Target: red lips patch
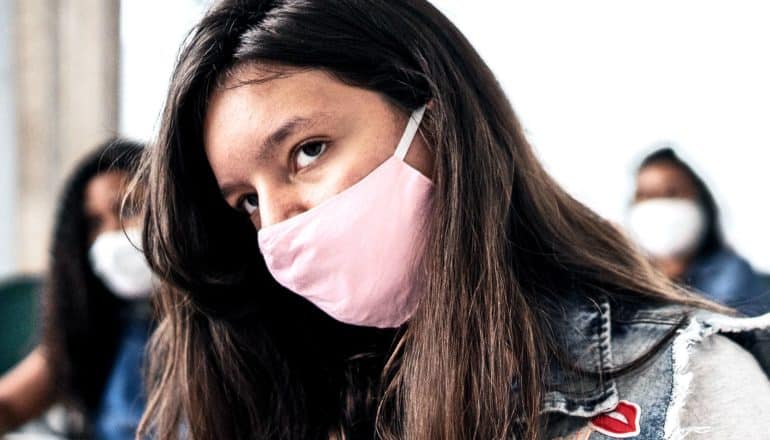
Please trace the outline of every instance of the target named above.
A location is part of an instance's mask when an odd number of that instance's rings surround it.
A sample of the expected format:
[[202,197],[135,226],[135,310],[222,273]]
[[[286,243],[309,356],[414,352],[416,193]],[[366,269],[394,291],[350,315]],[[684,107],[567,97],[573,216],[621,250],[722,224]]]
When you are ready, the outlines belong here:
[[627,401],[621,400],[613,411],[596,416],[590,421],[590,425],[597,431],[612,438],[630,438],[639,435],[640,431],[639,423],[641,410],[638,405]]

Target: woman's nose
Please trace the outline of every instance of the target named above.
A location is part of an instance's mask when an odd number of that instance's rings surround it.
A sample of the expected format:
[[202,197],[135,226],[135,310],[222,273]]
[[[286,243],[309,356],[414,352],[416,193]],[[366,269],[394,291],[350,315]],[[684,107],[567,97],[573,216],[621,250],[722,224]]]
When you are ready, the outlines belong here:
[[123,227],[127,227],[132,226],[122,222],[119,215],[114,215],[110,216],[106,216],[103,220],[102,229],[104,231],[112,232],[117,231],[121,231]]
[[268,227],[286,220],[296,215],[306,211],[310,208],[309,204],[303,200],[298,192],[291,189],[272,189],[263,191],[264,196],[259,198],[259,228]]

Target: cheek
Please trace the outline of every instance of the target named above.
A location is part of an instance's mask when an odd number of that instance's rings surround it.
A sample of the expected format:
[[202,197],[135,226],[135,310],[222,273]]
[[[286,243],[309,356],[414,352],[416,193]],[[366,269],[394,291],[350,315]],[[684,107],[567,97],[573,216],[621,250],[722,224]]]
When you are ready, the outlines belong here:
[[349,188],[368,175],[371,170],[367,167],[346,168],[339,166],[335,166],[327,175],[328,177],[320,184],[310,186],[305,193],[307,198],[308,205],[314,207],[342,192]]
[[392,152],[369,149],[368,154],[363,154],[356,152],[349,154],[347,158],[337,161],[331,165],[328,175],[333,178],[328,179],[329,183],[328,190],[332,195],[341,192],[355,184],[367,176],[389,158]]
[[303,194],[304,204],[308,209],[317,206],[354,185],[367,176],[387,159],[389,155],[371,151],[370,154],[363,154],[359,151],[350,151],[333,158],[317,170],[317,177],[300,182],[303,188],[299,191]]

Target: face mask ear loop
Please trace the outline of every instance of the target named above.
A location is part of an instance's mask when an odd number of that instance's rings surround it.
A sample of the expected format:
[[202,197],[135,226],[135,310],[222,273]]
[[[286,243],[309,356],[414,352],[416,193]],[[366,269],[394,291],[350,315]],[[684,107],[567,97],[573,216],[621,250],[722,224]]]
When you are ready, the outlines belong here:
[[419,127],[426,108],[426,106],[422,106],[413,112],[410,116],[404,132],[394,154],[397,158],[403,161],[415,137]]

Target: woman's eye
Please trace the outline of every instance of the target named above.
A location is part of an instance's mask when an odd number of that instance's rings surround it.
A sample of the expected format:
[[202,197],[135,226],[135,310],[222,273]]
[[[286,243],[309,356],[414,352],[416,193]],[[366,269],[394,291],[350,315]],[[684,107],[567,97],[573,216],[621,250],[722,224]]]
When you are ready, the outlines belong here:
[[242,198],[240,202],[240,208],[244,210],[247,214],[252,215],[258,208],[258,198],[256,194],[249,194]]
[[327,142],[313,142],[307,143],[299,147],[297,151],[295,160],[297,169],[305,168],[315,161],[320,155],[324,153],[327,147]]

